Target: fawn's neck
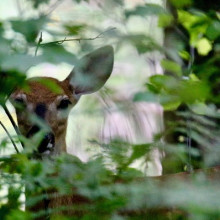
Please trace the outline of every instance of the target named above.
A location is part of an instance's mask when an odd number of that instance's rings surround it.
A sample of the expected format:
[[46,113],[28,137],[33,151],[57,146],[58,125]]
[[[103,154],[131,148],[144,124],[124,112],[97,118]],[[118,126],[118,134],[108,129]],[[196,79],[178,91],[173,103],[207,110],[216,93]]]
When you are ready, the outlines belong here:
[[67,126],[66,126],[62,133],[58,134],[57,135],[55,131],[55,144],[54,149],[52,153],[52,155],[60,155],[62,153],[67,153],[66,140],[66,134]]

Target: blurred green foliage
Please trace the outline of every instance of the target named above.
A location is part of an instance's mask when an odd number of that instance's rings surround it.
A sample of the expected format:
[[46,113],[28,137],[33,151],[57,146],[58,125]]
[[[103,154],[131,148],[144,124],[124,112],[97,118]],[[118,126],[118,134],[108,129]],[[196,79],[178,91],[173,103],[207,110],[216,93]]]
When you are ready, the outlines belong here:
[[[31,159],[31,152],[34,148],[15,154],[0,157],[0,189],[7,193],[0,195],[0,219],[31,219],[51,215],[51,219],[198,219],[220,219],[220,206],[219,183],[207,180],[204,173],[195,174],[191,182],[169,180],[166,184],[162,184],[156,179],[147,178],[142,180],[143,174],[139,171],[129,166],[144,155],[147,161],[149,151],[156,147],[164,151],[166,156],[163,162],[165,173],[183,171],[190,167],[203,168],[220,164],[220,132],[219,127],[220,115],[219,110],[220,98],[219,94],[220,82],[219,72],[220,56],[220,35],[219,6],[216,2],[181,0],[168,0],[169,7],[165,8],[156,4],[144,4],[131,9],[124,8],[122,0],[112,2],[116,8],[120,8],[123,12],[123,22],[127,23],[132,16],[147,18],[151,16],[158,18],[158,26],[163,28],[165,41],[163,46],[158,44],[153,37],[142,34],[133,34],[121,32],[117,30],[108,35],[113,39],[118,50],[123,43],[134,47],[141,56],[156,51],[164,55],[161,65],[165,71],[165,75],[152,75],[146,82],[144,89],[134,95],[133,102],[141,101],[159,103],[163,106],[165,112],[172,113],[170,118],[165,118],[166,127],[165,131],[155,136],[153,142],[136,145],[119,140],[113,140],[109,145],[93,141],[104,150],[90,161],[86,163],[71,155],[61,155],[44,161]],[[47,62],[57,64],[64,62],[73,65],[77,62],[76,56],[65,45],[64,41],[59,44],[40,42],[39,38],[41,32],[52,33],[54,41],[68,37],[85,37],[85,29],[90,28],[88,24],[68,23],[61,24],[67,35],[54,31],[49,30],[47,24],[51,22],[49,14],[42,14],[38,8],[46,6],[52,1],[46,0],[31,0],[31,9],[35,10],[35,15],[24,18],[19,17],[0,21],[0,104],[4,106],[8,96],[17,87],[25,88],[26,73],[29,68],[35,65]],[[49,199],[51,190],[55,190],[60,196],[66,196],[74,193],[88,199],[89,202],[74,204],[70,207],[59,207],[55,209],[35,211],[21,209],[22,204],[29,208],[40,201]],[[73,210],[77,215],[70,217],[59,214],[61,210]],[[54,91],[59,91],[52,83],[42,82]],[[85,45],[90,49],[94,48],[91,42],[83,42],[82,51]],[[74,4],[84,4],[89,1],[75,0]],[[27,196],[25,202],[20,200],[25,191]],[[0,148],[5,148],[6,142],[2,140]]]

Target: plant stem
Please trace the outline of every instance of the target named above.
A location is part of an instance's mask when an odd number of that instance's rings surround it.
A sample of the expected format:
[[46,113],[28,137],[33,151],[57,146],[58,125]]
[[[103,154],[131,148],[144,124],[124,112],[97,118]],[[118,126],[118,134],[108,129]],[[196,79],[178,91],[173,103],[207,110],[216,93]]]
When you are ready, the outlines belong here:
[[[6,106],[7,105],[3,105],[3,108],[9,119],[12,125],[15,130],[17,135],[20,136],[21,134],[18,127],[14,121],[14,120]],[[21,143],[21,144],[24,149],[24,146],[22,142]]]
[[0,124],[7,134],[15,149],[18,154],[19,152],[19,151],[17,147],[10,134],[2,122],[0,120]]

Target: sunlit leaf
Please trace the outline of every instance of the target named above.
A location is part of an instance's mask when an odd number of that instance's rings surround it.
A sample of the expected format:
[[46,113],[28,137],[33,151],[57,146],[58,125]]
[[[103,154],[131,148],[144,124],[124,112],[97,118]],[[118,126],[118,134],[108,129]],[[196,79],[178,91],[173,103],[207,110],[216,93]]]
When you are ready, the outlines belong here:
[[179,51],[179,53],[180,57],[184,59],[185,60],[189,60],[190,58],[190,54],[186,51]]
[[164,60],[161,61],[161,66],[166,70],[179,76],[181,76],[181,71],[182,73],[181,68],[182,67],[178,64],[172,61],[164,59]]
[[203,39],[198,40],[196,44],[196,48],[197,48],[199,54],[204,56],[208,54],[212,49],[212,45],[210,41],[206,38],[201,38]]
[[172,97],[171,95],[170,100],[166,98],[167,99],[163,98],[161,99],[161,103],[163,107],[164,110],[167,111],[173,111],[177,109],[181,104],[181,101],[176,101],[177,98],[176,97]]
[[191,45],[196,45],[197,41],[201,38],[201,34],[205,34],[208,27],[209,27],[210,23],[210,19],[203,13],[195,14],[182,10],[178,10],[178,21],[185,27],[188,32],[190,36],[190,41]]
[[60,87],[54,82],[49,79],[46,79],[36,78],[36,81],[41,83],[41,84],[45,86],[53,92],[57,94],[62,94],[63,91],[61,87]]
[[158,22],[158,26],[163,28],[167,27],[171,25],[174,19],[172,15],[168,14],[160,14],[159,17]]

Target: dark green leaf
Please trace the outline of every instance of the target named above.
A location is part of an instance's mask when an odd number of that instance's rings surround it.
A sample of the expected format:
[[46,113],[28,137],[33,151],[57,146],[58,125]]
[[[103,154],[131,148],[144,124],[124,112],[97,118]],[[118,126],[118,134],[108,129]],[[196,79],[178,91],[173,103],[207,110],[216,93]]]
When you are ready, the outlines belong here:
[[50,0],[31,0],[32,3],[34,8],[38,8],[40,5],[44,4],[48,4]]
[[161,5],[155,4],[147,4],[144,6],[138,6],[134,9],[133,10],[129,10],[125,11],[126,18],[127,17],[129,17],[134,15],[138,16],[142,16],[157,15],[164,14],[166,12],[165,9],[160,6]]
[[64,26],[66,30],[67,30],[69,35],[79,35],[84,29],[85,31],[86,25],[81,24],[83,25],[76,25],[72,24],[74,25],[68,24],[67,24]]
[[29,43],[34,43],[39,33],[42,29],[45,24],[48,20],[46,17],[41,17],[36,19],[22,20],[11,20],[12,29],[16,32],[18,32],[24,35],[24,36]]
[[76,64],[76,63],[78,60],[74,54],[69,52],[61,45],[60,45],[53,43],[49,43],[51,44],[43,45],[40,47],[43,49],[43,53],[42,56],[40,56],[43,62],[55,63],[55,64],[59,63],[64,62],[68,63],[72,65]]
[[217,39],[220,35],[220,21],[214,20],[208,27],[206,32],[206,36],[207,35],[209,39],[213,40]]
[[157,50],[162,51],[163,49],[154,39],[148,36],[144,35],[126,35],[121,38],[123,39],[121,39],[123,43],[126,41],[127,41],[135,46],[138,52],[141,54],[148,52],[151,52]]
[[182,8],[188,6],[189,6],[194,2],[191,0],[169,0],[170,3],[177,8]]

